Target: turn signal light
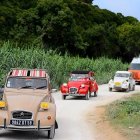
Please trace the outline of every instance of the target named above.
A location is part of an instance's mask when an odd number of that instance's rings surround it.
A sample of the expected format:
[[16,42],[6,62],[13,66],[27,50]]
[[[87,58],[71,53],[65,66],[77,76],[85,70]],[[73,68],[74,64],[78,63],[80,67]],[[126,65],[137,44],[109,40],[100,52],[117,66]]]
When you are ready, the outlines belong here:
[[81,84],[81,88],[84,88],[86,86],[83,84]]
[[50,120],[51,120],[51,116],[48,116],[47,119]]

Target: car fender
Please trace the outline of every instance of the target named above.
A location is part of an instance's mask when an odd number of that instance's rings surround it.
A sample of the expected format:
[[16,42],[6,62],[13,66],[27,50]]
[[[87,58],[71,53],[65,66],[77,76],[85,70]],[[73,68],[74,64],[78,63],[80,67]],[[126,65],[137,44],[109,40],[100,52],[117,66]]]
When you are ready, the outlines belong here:
[[85,87],[83,88],[79,88],[79,91],[77,91],[81,94],[87,94],[89,90],[89,85],[85,85]]
[[114,83],[112,79],[111,79],[108,84],[109,88],[113,88],[114,87]]

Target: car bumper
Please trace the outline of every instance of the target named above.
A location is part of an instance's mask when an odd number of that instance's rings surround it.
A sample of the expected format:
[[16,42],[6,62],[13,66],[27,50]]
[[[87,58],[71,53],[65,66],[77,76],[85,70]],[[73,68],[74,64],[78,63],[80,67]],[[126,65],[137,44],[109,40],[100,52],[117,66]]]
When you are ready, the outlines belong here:
[[[44,112],[39,112],[36,118],[36,119],[33,120],[33,124],[27,123],[23,124],[22,122],[23,125],[21,125],[17,123],[17,126],[16,124],[12,124],[11,121],[12,119],[8,117],[8,111],[0,111],[0,129],[18,130],[24,131],[29,130],[48,130],[52,127],[51,126],[55,124],[55,119],[56,121],[55,114],[56,113],[46,112],[48,111]],[[46,118],[49,116],[51,116],[51,119]]]
[[123,89],[121,90],[125,89],[124,90],[128,89],[128,84],[126,85],[121,84],[120,86],[117,86],[113,84],[108,86],[110,87],[108,88],[117,89],[115,90],[120,90]]
[[6,125],[6,120],[4,120],[4,124],[2,125],[0,125],[0,129],[14,130],[25,131],[39,130],[50,130],[51,128],[51,126],[40,126],[40,122],[39,120],[37,126],[20,126],[10,125]]
[[21,126],[22,127],[18,126],[14,126],[10,125],[6,127],[0,126],[0,129],[15,130],[23,131],[27,131],[40,130],[50,130],[51,128],[51,126],[41,127],[39,128],[35,126],[29,126],[27,127],[23,126],[25,127]]
[[62,95],[71,96],[86,96],[86,94],[73,93],[66,93]]
[[113,88],[116,90],[125,90],[129,88],[116,87]]

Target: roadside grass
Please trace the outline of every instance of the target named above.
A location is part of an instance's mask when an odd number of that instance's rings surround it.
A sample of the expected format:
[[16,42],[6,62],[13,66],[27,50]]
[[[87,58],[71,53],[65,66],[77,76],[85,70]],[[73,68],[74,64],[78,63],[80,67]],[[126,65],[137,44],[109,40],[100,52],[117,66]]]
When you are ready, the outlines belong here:
[[136,94],[131,97],[122,99],[123,100],[117,101],[115,102],[109,105],[108,104],[107,111],[107,116],[110,121],[111,121],[112,125],[120,131],[126,136],[128,140],[140,140],[140,93],[139,93],[137,94]]
[[52,86],[56,88],[60,88],[59,87],[63,82],[67,82],[69,75],[70,72],[74,70],[91,70],[95,72],[95,76],[98,83],[101,84],[107,83],[117,70],[126,70],[128,66],[128,64],[123,64],[120,59],[115,60],[104,57],[98,58],[99,59],[94,59],[94,55],[92,59],[87,58],[73,57],[69,56],[67,53],[63,56],[55,51],[52,50],[46,51],[40,48],[33,48],[33,46],[26,46],[24,49],[24,45],[21,49],[12,43],[8,42],[4,42],[3,45],[1,42],[0,47],[0,61],[1,59],[0,68],[0,85],[2,85],[6,76],[7,72],[12,68],[39,68],[46,69],[49,74],[51,78]]

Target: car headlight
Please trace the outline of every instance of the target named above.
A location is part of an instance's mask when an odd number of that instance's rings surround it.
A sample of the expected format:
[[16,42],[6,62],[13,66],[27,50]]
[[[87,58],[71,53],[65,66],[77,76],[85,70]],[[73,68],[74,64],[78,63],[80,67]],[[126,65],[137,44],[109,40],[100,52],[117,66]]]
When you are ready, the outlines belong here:
[[40,108],[44,110],[48,110],[49,108],[49,103],[47,102],[41,102],[40,104]]
[[63,86],[66,87],[67,85],[67,83],[63,83]]
[[84,88],[85,86],[85,84],[81,84],[81,88]]
[[109,82],[109,84],[113,84],[115,82],[111,79]]
[[124,83],[126,85],[128,81],[126,80],[127,81],[123,81],[123,85]]
[[52,101],[51,102],[51,97],[49,95],[40,103],[39,107],[39,111],[45,111],[49,109],[49,105]]

